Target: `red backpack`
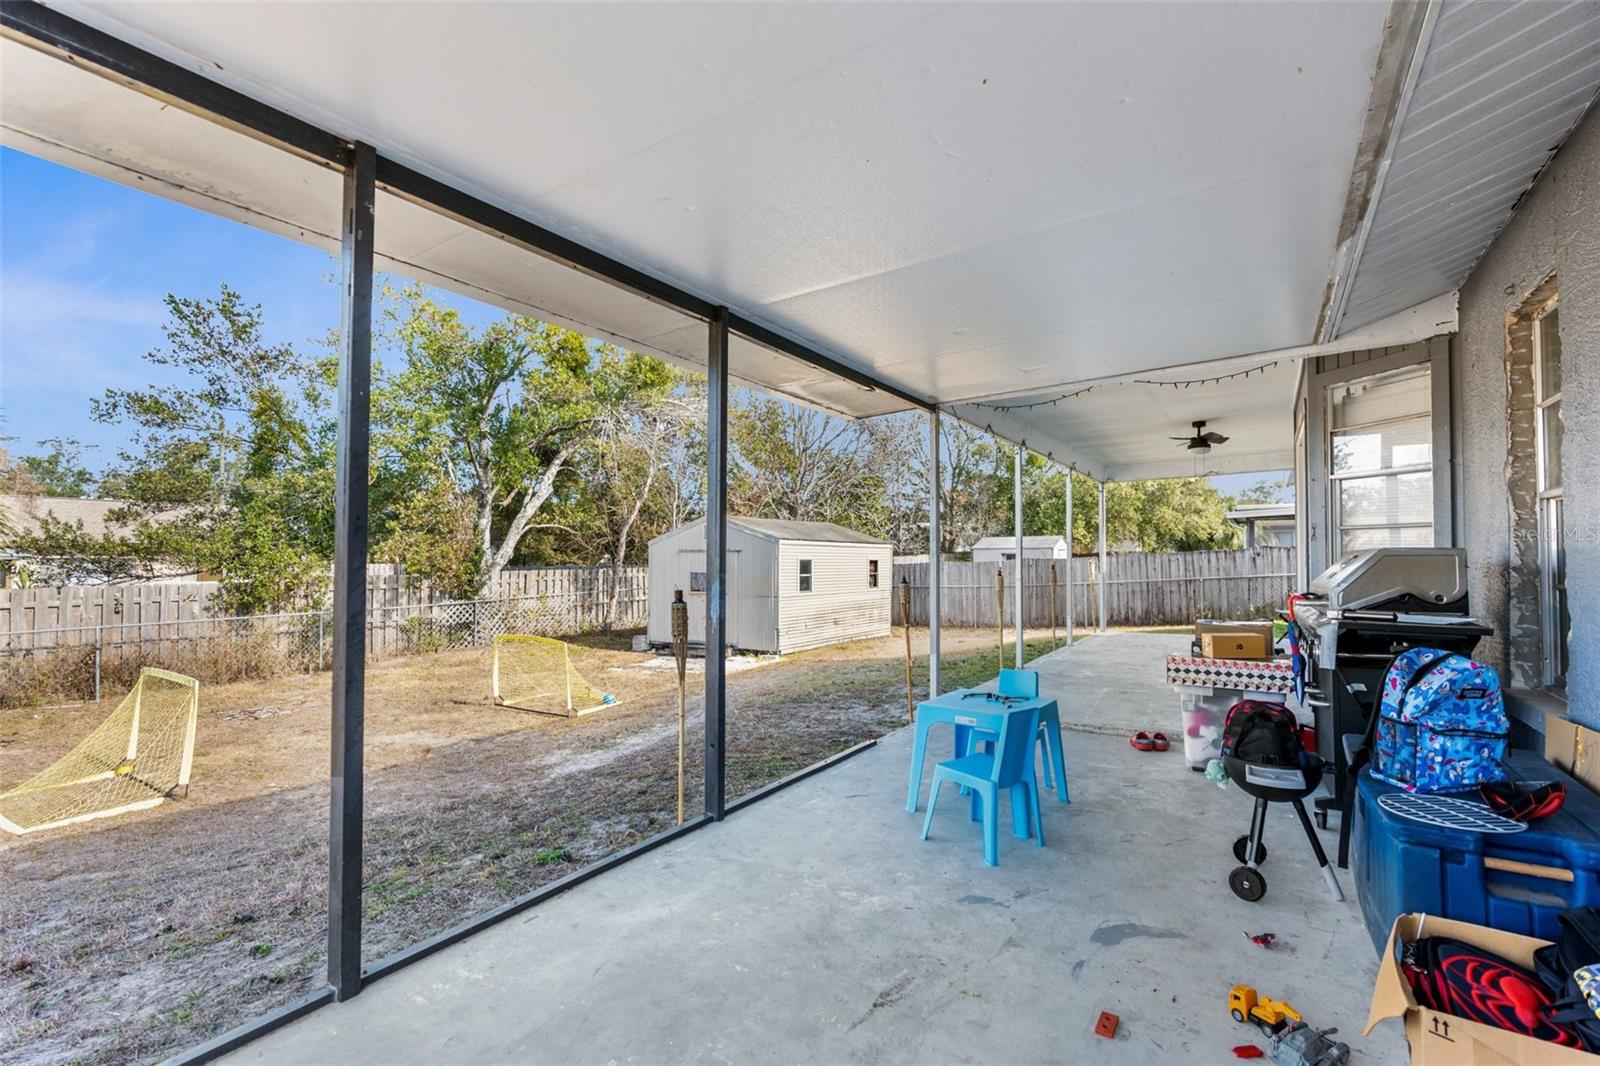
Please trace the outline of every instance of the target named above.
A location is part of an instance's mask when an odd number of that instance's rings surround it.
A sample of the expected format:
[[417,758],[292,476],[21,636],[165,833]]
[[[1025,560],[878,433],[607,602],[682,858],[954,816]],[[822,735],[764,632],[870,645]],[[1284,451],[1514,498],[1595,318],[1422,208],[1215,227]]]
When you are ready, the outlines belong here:
[[1281,704],[1247,699],[1236,702],[1226,713],[1220,754],[1260,765],[1300,766],[1302,749],[1299,738],[1299,723],[1292,711]]
[[1556,1020],[1557,996],[1535,974],[1481,948],[1446,937],[1424,937],[1400,947],[1400,963],[1420,1006],[1563,1046],[1582,1048],[1584,1043],[1573,1023]]

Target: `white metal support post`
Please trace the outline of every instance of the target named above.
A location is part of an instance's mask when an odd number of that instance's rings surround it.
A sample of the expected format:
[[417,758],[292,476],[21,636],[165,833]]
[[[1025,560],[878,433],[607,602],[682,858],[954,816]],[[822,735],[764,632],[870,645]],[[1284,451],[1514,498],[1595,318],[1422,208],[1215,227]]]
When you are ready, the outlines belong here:
[[1098,508],[1098,546],[1099,564],[1098,587],[1098,631],[1104,634],[1107,630],[1107,567],[1108,555],[1107,532],[1107,490],[1105,481],[1101,481],[1099,485]]
[[1071,646],[1074,641],[1074,614],[1075,598],[1073,540],[1073,472],[1070,467],[1065,470],[1065,536],[1068,546],[1065,615],[1065,625],[1066,645]]
[[929,414],[929,561],[927,595],[929,678],[929,699],[940,693],[940,625],[942,572],[940,524],[941,504],[940,414],[935,407]]
[[1024,665],[1024,537],[1023,514],[1023,465],[1025,446],[1019,443],[1014,452],[1014,502],[1015,572],[1013,586],[1015,641],[1015,667],[1021,669]]

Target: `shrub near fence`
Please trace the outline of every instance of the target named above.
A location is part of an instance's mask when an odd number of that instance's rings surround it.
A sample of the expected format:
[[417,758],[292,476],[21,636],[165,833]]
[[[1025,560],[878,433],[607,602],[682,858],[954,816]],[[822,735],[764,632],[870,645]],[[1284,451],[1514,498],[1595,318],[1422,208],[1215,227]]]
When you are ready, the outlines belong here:
[[[1192,623],[1198,617],[1231,618],[1259,617],[1283,603],[1295,580],[1295,548],[1271,547],[1249,550],[1172,553],[1126,553],[1109,555],[1106,575],[1108,624],[1122,626],[1175,625]],[[997,624],[996,563],[948,561],[941,562],[941,624],[955,627],[993,627]],[[1024,559],[1024,624],[1031,628],[1050,626],[1053,587],[1057,624],[1064,624],[1067,606],[1068,560]],[[1098,625],[1098,557],[1078,557],[1071,560],[1073,615],[1076,626]],[[929,562],[895,562],[894,586],[906,579],[912,588],[911,625],[926,626]],[[1006,587],[1005,624],[1015,624],[1012,591],[1017,569],[1014,561],[1004,565]],[[894,624],[903,624],[898,594],[892,598]],[[1051,586],[1050,566],[1057,567],[1057,584]]]
[[[141,666],[157,666],[185,673],[211,684],[327,669],[331,658],[332,612],[317,611],[226,617],[206,614],[200,590],[192,585],[113,586],[0,591],[0,708],[68,699],[92,699],[107,690],[131,684]],[[612,605],[613,572],[608,568],[541,568],[506,572],[496,591],[516,590],[514,594],[479,600],[434,599],[427,585],[408,583],[393,573],[374,573],[368,579],[367,648],[372,659],[486,645],[501,632],[560,636],[604,627]],[[647,607],[646,567],[627,567],[623,569],[615,623],[619,629],[643,626]],[[17,620],[57,623],[33,628],[15,627]]]

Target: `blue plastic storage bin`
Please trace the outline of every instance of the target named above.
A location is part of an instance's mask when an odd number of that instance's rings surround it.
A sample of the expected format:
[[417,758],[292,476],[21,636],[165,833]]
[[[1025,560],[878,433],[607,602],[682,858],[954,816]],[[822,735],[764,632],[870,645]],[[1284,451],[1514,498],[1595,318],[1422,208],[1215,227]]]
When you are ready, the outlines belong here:
[[[1400,790],[1362,771],[1358,784],[1351,854],[1363,917],[1376,951],[1382,951],[1398,914],[1420,912],[1549,940],[1558,938],[1558,914],[1572,906],[1600,906],[1600,797],[1531,752],[1513,751],[1507,763],[1512,781],[1562,781],[1569,791],[1563,809],[1515,834],[1484,834],[1436,827],[1392,814],[1378,805],[1378,796]],[[1486,857],[1571,872],[1571,882],[1485,867]]]

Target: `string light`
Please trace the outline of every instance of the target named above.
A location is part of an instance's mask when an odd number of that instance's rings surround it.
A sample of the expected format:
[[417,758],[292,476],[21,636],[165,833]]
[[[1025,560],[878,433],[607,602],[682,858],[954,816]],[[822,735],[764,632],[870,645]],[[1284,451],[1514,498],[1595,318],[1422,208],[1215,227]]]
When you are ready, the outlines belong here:
[[1247,378],[1254,374],[1261,374],[1279,365],[1277,360],[1262,365],[1225,375],[1184,381],[1163,381],[1144,379],[1134,379],[1133,383],[1178,389],[1187,389],[1194,386],[1203,386],[1240,378]]
[[972,406],[985,408],[998,411],[1014,411],[1029,410],[1048,406],[1053,407],[1062,402],[1092,392],[1095,386],[1090,386],[1048,399],[1033,402],[1012,404],[995,404],[974,402]]

